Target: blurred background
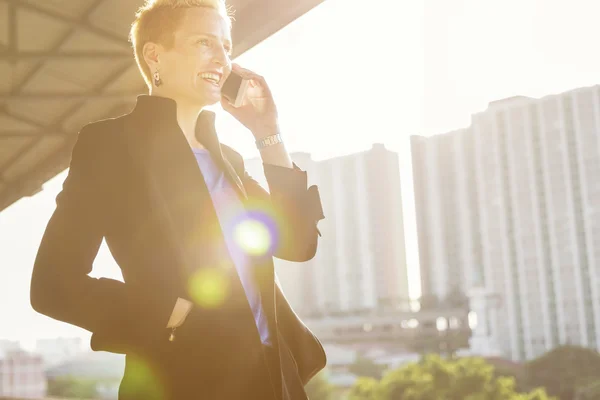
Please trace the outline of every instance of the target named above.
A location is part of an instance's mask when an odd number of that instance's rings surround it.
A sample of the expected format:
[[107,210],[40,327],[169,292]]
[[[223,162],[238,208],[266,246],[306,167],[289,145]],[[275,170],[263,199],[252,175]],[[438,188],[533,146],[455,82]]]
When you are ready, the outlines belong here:
[[[600,56],[598,50],[600,3],[594,0],[297,0],[232,0],[237,15],[233,33],[236,62],[265,76],[276,98],[287,146],[296,162],[320,188],[326,219],[319,223],[322,236],[316,258],[304,264],[276,261],[277,275],[292,306],[325,345],[329,366],[307,385],[311,400],[463,399],[476,394],[478,399],[600,399],[600,154]],[[0,0],[0,381],[0,398],[115,398],[124,365],[123,356],[89,350],[90,333],[35,313],[29,305],[29,283],[36,251],[66,175],[71,150],[79,129],[88,122],[127,113],[145,88],[127,44],[127,31],[141,0]],[[248,171],[264,184],[261,164],[250,133],[216,106],[218,135],[246,158]],[[92,276],[122,277],[106,246],[101,247]]]

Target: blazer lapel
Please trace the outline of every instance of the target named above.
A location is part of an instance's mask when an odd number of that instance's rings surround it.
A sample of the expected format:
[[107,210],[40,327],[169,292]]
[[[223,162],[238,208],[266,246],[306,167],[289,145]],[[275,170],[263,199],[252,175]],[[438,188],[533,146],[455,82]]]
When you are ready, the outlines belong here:
[[240,196],[245,200],[247,199],[247,194],[239,176],[238,176],[233,167],[227,159],[223,158],[224,169],[227,177],[230,182],[234,187]]
[[[178,267],[179,275],[186,280],[180,283],[181,288],[189,289],[187,279],[199,269],[220,267],[232,280],[225,306],[235,307],[244,302],[243,288],[226,247],[222,239],[223,233],[211,197],[191,148],[177,124],[175,104],[158,99],[143,97],[134,112],[129,116],[126,128],[129,137],[128,146],[132,154],[133,162],[137,164],[149,190],[149,199],[161,217],[165,233],[179,257]],[[218,163],[222,163],[222,154],[217,151],[218,141],[215,136],[207,142]]]
[[247,200],[247,194],[241,180],[228,160],[224,156],[222,152],[220,143],[217,136],[215,126],[215,113],[205,110],[200,113],[196,126],[196,137],[199,142],[206,147],[217,164],[224,172],[226,177],[238,194],[243,200]]

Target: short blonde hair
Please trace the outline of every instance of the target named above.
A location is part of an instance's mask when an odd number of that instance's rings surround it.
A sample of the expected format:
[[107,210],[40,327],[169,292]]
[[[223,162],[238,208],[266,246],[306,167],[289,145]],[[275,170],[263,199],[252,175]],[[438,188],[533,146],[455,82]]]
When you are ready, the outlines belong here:
[[132,44],[137,65],[140,70],[145,81],[149,88],[152,86],[152,74],[149,67],[144,59],[143,52],[143,48],[146,43],[150,41],[161,44],[168,49],[172,47],[174,43],[174,33],[184,15],[183,10],[194,7],[208,7],[216,10],[228,20],[231,27],[231,22],[233,18],[233,10],[225,4],[225,0],[145,0],[145,4],[138,9],[131,27],[129,38]]

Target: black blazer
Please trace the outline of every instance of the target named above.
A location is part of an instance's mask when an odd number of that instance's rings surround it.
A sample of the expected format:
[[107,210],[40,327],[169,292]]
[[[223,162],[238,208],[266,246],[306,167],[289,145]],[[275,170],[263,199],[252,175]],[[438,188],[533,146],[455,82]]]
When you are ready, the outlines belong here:
[[[275,279],[272,256],[254,257],[255,279],[260,291],[272,339],[281,367],[281,376],[269,376],[258,331],[237,273],[229,256],[218,244],[222,242],[222,233],[211,198],[193,154],[176,120],[176,102],[170,99],[145,95],[139,96],[134,111],[123,116],[90,124],[82,128],[73,151],[69,174],[57,199],[57,207],[48,224],[36,258],[31,285],[31,304],[38,312],[92,332],[91,349],[126,354],[126,366],[119,399],[307,399],[303,387],[326,363],[326,356],[320,343],[292,310]],[[306,173],[294,165],[294,169],[264,165],[270,195],[246,173],[242,157],[230,148],[219,143],[214,127],[214,114],[204,110],[198,119],[196,135],[224,171],[248,210],[266,215],[277,233],[274,257],[299,262],[310,260],[316,252],[319,233],[316,225],[323,215],[317,187],[307,188]],[[88,276],[103,237],[122,271],[124,282],[104,278],[96,279]],[[178,296],[193,301],[195,305],[171,343],[166,325]],[[221,288],[217,301],[203,301],[202,292],[211,282]]]

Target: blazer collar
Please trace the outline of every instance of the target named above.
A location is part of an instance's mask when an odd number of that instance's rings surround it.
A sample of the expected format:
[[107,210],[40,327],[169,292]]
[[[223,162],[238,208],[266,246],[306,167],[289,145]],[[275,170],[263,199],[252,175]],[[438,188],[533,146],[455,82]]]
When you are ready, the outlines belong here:
[[[134,118],[144,121],[147,126],[164,130],[163,134],[179,133],[183,135],[177,120],[177,104],[175,100],[166,97],[146,95],[138,95],[136,104],[131,114]],[[226,173],[227,177],[237,190],[240,195],[245,198],[247,195],[240,179],[230,162],[223,155],[220,142],[216,132],[215,121],[216,117],[215,113],[207,110],[202,110],[197,119],[195,129],[195,134],[196,138],[210,153],[215,161]]]
[[[146,95],[138,95],[136,104],[132,114],[136,117],[142,118],[149,122],[154,126],[166,127],[173,128],[181,133],[177,120],[177,104],[175,100],[166,97]],[[214,155],[218,156],[221,160],[223,157],[215,126],[215,113],[207,110],[202,110],[196,120],[195,133],[196,139]]]

